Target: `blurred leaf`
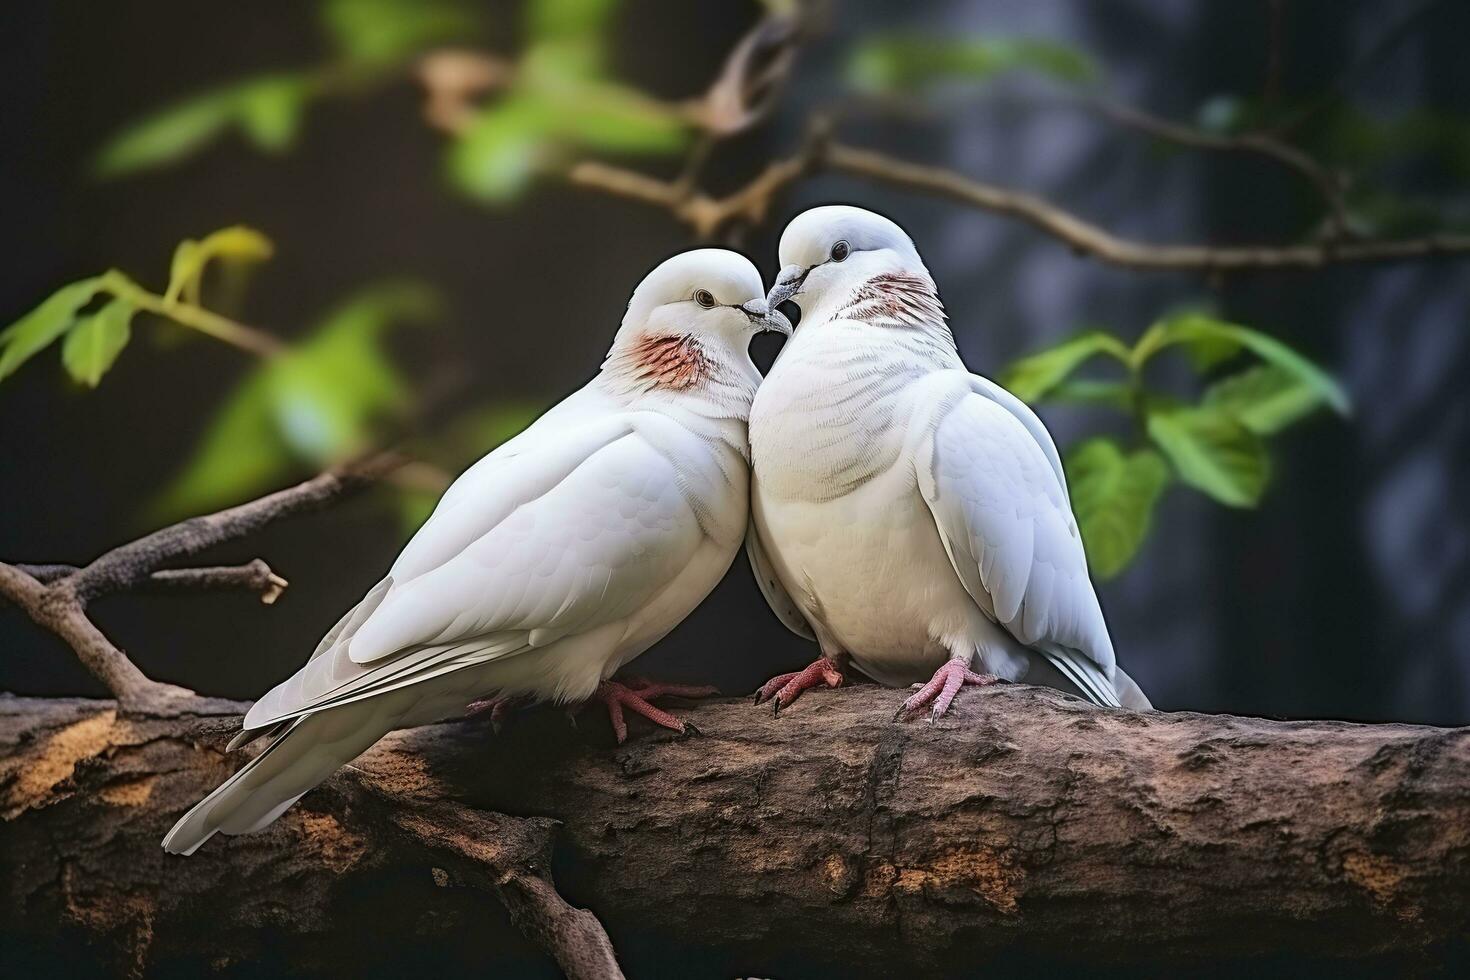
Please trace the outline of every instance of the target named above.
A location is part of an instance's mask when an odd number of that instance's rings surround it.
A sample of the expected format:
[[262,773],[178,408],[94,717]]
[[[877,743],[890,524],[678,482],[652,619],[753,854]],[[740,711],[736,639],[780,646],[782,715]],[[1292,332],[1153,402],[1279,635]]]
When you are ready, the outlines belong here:
[[117,177],[174,162],[204,147],[231,126],[237,126],[254,145],[267,152],[282,152],[293,139],[311,87],[307,77],[296,73],[256,77],[208,92],[166,108],[126,128],[101,148],[94,168],[100,177]]
[[594,37],[601,36],[608,28],[611,16],[618,6],[618,0],[530,0],[526,12],[526,26],[528,37],[537,42],[552,39]]
[[1149,435],[1169,459],[1181,479],[1223,504],[1234,507],[1253,507],[1259,500],[1269,477],[1269,463],[1264,446],[1258,437],[1228,413],[1211,407],[1149,413],[1147,424]]
[[1439,164],[1450,177],[1459,180],[1470,180],[1470,116],[1426,107],[1417,107],[1390,118],[1378,117],[1349,102],[1342,101],[1323,114],[1315,132],[1320,152],[1334,163],[1357,172],[1384,167],[1408,158],[1428,158]]
[[529,183],[542,159],[544,132],[537,112],[528,100],[514,95],[479,113],[470,125],[450,147],[448,161],[450,176],[459,187],[472,195],[491,202],[506,202],[518,195]]
[[290,147],[299,128],[309,92],[305,79],[293,76],[274,76],[241,86],[236,107],[237,120],[243,132],[254,146],[267,152],[278,153]]
[[1090,331],[1076,336],[1049,349],[1014,362],[1003,373],[1002,384],[1023,401],[1031,402],[1043,398],[1083,363],[1097,354],[1105,353],[1125,363],[1129,360],[1129,349],[1113,336],[1101,331]]
[[1046,400],[1064,404],[1099,405],[1130,412],[1132,406],[1132,391],[1129,385],[1123,382],[1083,380],[1068,380],[1058,384],[1045,395]]
[[448,160],[450,176],[465,191],[484,200],[499,203],[509,201],[523,191],[540,168],[571,148],[623,153],[665,153],[682,149],[687,139],[687,124],[677,114],[628,90],[609,84],[581,84],[552,93],[517,91],[479,113],[451,147]]
[[1159,454],[1146,448],[1125,456],[1116,443],[1107,438],[1094,438],[1083,443],[1067,453],[1066,468],[1072,506],[1093,573],[1103,579],[1114,577],[1128,565],[1147,535],[1154,506],[1169,481],[1169,468]]
[[433,44],[475,35],[479,22],[466,4],[452,0],[326,0],[321,9],[322,23],[345,58],[364,66],[377,67],[390,64]]
[[1203,402],[1205,406],[1227,412],[1257,435],[1270,435],[1292,424],[1326,404],[1322,392],[1291,372],[1273,364],[1261,364],[1223,379],[1207,389]]
[[409,408],[409,390],[380,347],[381,334],[393,322],[421,320],[432,314],[437,305],[431,292],[415,284],[399,283],[368,288],[335,310],[306,340],[286,354],[264,362],[231,394],[205,433],[192,459],[156,502],[152,516],[161,520],[220,507],[266,490],[307,465],[318,469],[370,448],[378,423]]
[[0,333],[0,379],[7,377],[20,367],[24,362],[65,333],[76,321],[77,312],[92,300],[101,288],[101,277],[94,277],[63,286],[31,311]]
[[256,262],[270,258],[274,249],[272,242],[263,233],[243,225],[236,225],[213,232],[200,241],[186,239],[176,248],[171,265],[170,281],[164,297],[167,302],[197,291],[197,286],[208,263],[216,258],[231,262]]
[[1203,314],[1187,313],[1168,318],[1150,327],[1135,346],[1132,355],[1135,366],[1139,368],[1157,352],[1171,345],[1183,345],[1197,368],[1204,370],[1229,358],[1244,348],[1263,360],[1288,372],[1313,389],[1335,410],[1345,415],[1351,406],[1346,392],[1324,371],[1276,339],[1246,327],[1217,320]]
[[949,80],[987,81],[1007,72],[1028,71],[1065,83],[1078,84],[1095,80],[1099,74],[1093,61],[1079,49],[1060,42],[1030,38],[969,37],[965,38],[881,35],[858,46],[849,59],[847,73],[850,82],[860,88],[879,91],[910,90]]
[[62,349],[63,364],[73,379],[94,389],[129,341],[131,330],[131,320],[137,309],[133,305],[122,299],[113,299],[94,314],[83,319],[69,331]]

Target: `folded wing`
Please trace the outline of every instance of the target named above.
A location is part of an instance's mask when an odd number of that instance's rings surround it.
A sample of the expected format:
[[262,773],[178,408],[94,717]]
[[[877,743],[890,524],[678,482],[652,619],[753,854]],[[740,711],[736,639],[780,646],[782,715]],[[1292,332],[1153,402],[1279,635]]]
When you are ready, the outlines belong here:
[[941,402],[928,431],[932,434],[916,460],[918,484],[935,521],[954,570],[983,612],[1026,646],[1045,656],[1095,702],[1118,706],[1112,681],[1116,660],[1103,615],[1089,576],[1082,541],[1070,507],[1059,457],[1046,430],[1031,412],[1011,395],[983,379],[971,378],[968,390]]
[[482,462],[464,475],[396,562],[390,574],[327,637],[307,665],[256,703],[245,718],[251,730],[406,686],[451,671],[516,654],[626,618],[669,584],[692,559],[704,536],[669,461],[638,434],[629,418],[617,417],[557,434],[548,444]]

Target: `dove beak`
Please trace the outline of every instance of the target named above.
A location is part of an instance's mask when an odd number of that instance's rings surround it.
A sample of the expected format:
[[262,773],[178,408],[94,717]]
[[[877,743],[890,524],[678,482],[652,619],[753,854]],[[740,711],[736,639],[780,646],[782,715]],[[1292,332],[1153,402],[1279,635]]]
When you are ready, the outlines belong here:
[[761,331],[776,332],[789,337],[792,333],[792,327],[790,322],[782,313],[775,309],[764,299],[754,299],[743,304],[740,308]]
[[783,268],[778,275],[776,281],[767,297],[767,304],[773,309],[799,294],[810,269],[793,263]]

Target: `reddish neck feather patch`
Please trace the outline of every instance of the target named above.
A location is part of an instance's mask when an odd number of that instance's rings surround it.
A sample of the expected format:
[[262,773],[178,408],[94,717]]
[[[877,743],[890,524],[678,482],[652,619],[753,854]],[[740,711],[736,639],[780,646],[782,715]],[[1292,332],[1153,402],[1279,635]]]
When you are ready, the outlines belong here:
[[860,319],[872,321],[888,321],[901,325],[917,326],[926,323],[944,322],[945,313],[932,282],[927,277],[900,273],[887,273],[870,278],[856,290],[848,304],[837,313],[836,318]]
[[634,376],[652,387],[683,391],[696,386],[708,379],[711,371],[711,363],[698,341],[691,337],[670,335],[648,335],[635,340],[628,354],[629,365]]

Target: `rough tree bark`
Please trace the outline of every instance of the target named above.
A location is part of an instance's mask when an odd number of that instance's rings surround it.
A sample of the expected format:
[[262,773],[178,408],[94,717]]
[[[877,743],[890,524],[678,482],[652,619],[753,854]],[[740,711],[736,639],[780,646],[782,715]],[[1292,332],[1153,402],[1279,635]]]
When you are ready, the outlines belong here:
[[479,962],[494,976],[549,970],[476,885],[536,901],[539,881],[553,897],[546,854],[504,860],[525,827],[550,827],[499,813],[557,818],[555,876],[571,903],[588,905],[608,928],[627,975],[891,975],[992,975],[1050,964],[1146,970],[1307,963],[1421,970],[1463,958],[1470,929],[1470,730],[1105,711],[1047,690],[1012,685],[967,694],[939,725],[890,722],[899,692],[863,686],[809,694],[778,718],[743,701],[711,701],[686,710],[704,737],[681,738],[643,728],[618,749],[601,720],[574,730],[557,711],[526,712],[497,737],[484,722],[442,724],[391,736],[260,835],[214,839],[191,859],[165,856],[157,843],[173,819],[241,761],[221,753],[231,715],[148,718],[119,715],[111,702],[0,698],[0,865],[7,947],[162,973],[206,967],[377,972]]

